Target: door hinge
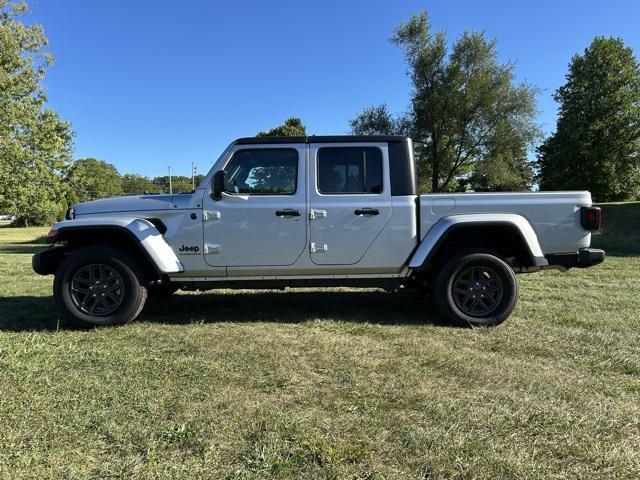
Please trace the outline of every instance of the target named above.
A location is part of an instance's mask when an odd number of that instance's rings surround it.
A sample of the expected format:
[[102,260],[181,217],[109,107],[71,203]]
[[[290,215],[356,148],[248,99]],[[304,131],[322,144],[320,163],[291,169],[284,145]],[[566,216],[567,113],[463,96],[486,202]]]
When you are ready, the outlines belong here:
[[202,219],[203,221],[214,220],[220,220],[221,218],[221,212],[219,211],[210,211],[204,210],[203,212]]
[[217,244],[209,244],[205,243],[204,246],[204,253],[205,255],[216,254],[221,254],[221,245]]
[[320,218],[327,218],[327,211],[325,210],[320,210],[312,209],[309,214],[309,216],[310,220],[314,220]]
[[317,244],[312,242],[310,245],[310,252],[313,253],[320,253],[327,252],[328,250],[328,245],[326,244]]

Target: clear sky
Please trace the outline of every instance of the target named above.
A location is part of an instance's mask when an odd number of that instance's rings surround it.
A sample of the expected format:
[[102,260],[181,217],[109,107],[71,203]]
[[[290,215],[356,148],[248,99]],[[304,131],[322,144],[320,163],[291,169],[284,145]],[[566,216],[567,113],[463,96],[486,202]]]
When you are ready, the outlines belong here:
[[550,95],[563,82],[571,55],[582,52],[595,35],[619,36],[640,56],[640,0],[435,1],[396,0],[342,1],[313,1],[118,0],[102,1],[71,0],[31,0],[32,10],[28,21],[43,24],[56,62],[44,80],[51,106],[72,123],[76,134],[75,158],[95,157],[115,164],[121,172],[162,175],[170,164],[176,174],[189,175],[192,160],[203,174],[231,140],[279,125],[287,116],[300,116],[310,134],[347,134],[348,120],[364,107],[384,102],[394,111],[403,111],[409,103],[410,86],[400,52],[387,41],[395,25],[419,10],[428,10],[434,29],[446,29],[450,41],[465,30],[485,30],[488,36],[497,39],[500,59],[517,61],[516,74],[543,89],[539,100],[540,122],[547,133],[555,128],[556,106]]

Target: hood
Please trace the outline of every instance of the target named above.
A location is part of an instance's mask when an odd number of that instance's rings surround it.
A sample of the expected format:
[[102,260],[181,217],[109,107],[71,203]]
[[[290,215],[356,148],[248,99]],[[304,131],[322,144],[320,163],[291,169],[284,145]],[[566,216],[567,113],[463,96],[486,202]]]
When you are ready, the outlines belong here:
[[80,215],[102,213],[111,213],[135,211],[166,210],[171,208],[174,195],[148,195],[112,197],[96,200],[81,203],[73,206],[75,210],[76,215]]

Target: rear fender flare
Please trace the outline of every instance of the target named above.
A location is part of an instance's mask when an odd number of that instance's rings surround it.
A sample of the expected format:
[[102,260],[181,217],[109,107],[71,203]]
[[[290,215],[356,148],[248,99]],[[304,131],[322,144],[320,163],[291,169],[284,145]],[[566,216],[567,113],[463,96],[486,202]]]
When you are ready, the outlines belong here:
[[506,226],[517,231],[528,251],[532,266],[540,267],[548,265],[541,248],[536,234],[531,225],[523,216],[516,214],[463,214],[444,217],[438,220],[429,230],[419,245],[409,262],[409,267],[413,269],[422,269],[428,265],[433,255],[452,232],[459,228],[466,227]]

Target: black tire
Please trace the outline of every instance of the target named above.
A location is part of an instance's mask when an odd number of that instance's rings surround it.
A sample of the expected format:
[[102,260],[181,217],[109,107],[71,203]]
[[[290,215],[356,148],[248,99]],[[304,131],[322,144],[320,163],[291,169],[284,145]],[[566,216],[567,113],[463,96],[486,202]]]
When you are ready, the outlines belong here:
[[459,253],[446,262],[435,276],[433,287],[433,299],[437,311],[444,319],[454,322],[465,322],[474,327],[486,327],[498,325],[508,318],[516,306],[518,294],[518,285],[514,271],[506,262],[491,253],[466,251]]
[[54,299],[64,319],[78,326],[85,327],[106,326],[123,324],[133,321],[140,313],[144,306],[147,296],[147,291],[143,284],[141,272],[131,257],[121,250],[103,245],[96,245],[83,248],[67,257],[56,272],[53,287]]

